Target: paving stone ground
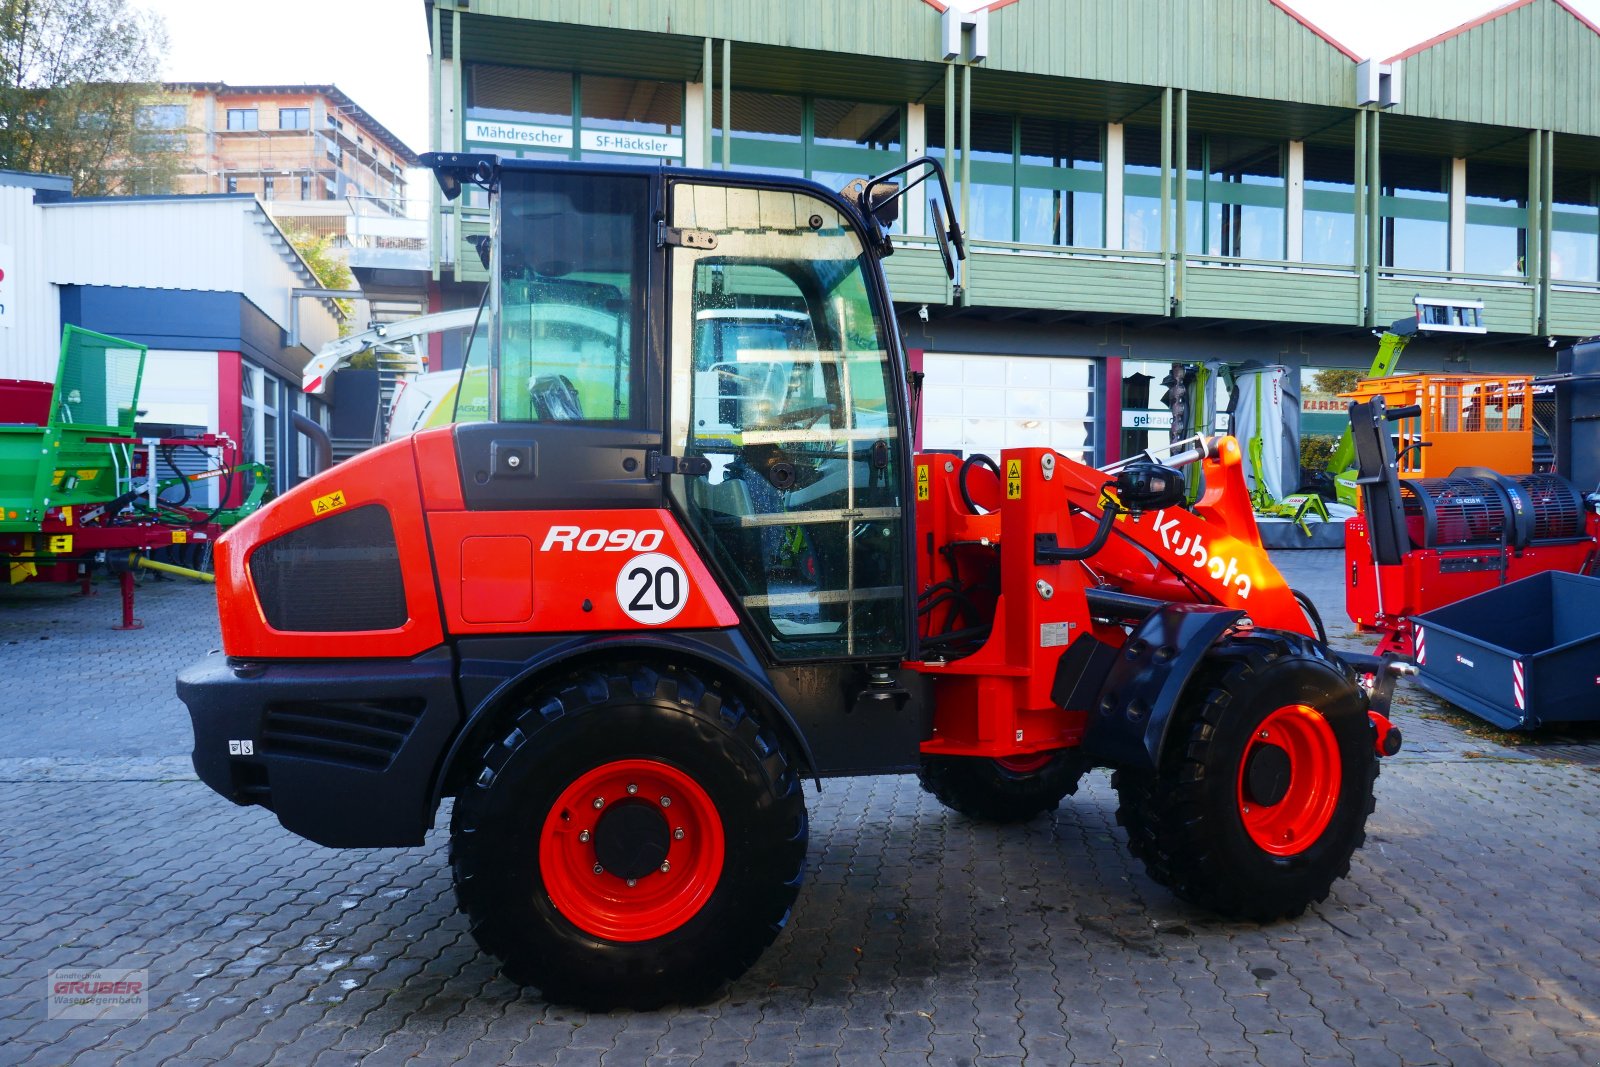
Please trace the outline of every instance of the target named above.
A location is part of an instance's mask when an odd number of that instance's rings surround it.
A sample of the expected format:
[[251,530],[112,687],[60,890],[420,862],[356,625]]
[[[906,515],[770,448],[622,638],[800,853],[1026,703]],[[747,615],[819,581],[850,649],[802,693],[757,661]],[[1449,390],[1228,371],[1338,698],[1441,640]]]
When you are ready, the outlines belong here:
[[[808,795],[813,828],[807,879],[789,927],[750,973],[710,1004],[649,1013],[591,1014],[550,1006],[499,978],[455,911],[440,830],[415,850],[332,851],[289,836],[266,811],[230,806],[192,778],[187,719],[171,688],[176,669],[219,644],[209,589],[159,583],[140,590],[144,631],[118,634],[113,588],[85,603],[56,588],[0,590],[0,1064],[707,1064],[1244,1064],[1592,1064],[1600,1062],[1600,776],[1577,762],[1462,734],[1413,689],[1399,715],[1408,750],[1384,767],[1367,844],[1329,900],[1295,921],[1264,926],[1219,922],[1171,898],[1128,857],[1107,775],[1096,771],[1054,816],[1009,829],[982,825],[945,811],[906,776],[836,781]],[[44,999],[47,969],[70,966],[148,968],[151,1011],[139,1021],[48,1021]],[[1311,589],[1338,641],[1348,641],[1336,553],[1301,553],[1283,561],[1294,584]]]

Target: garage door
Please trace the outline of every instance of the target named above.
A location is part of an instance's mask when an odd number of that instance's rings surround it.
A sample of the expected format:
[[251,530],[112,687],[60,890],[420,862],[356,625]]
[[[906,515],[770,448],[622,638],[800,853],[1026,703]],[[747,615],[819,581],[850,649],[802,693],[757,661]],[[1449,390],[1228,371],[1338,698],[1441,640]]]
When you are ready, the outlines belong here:
[[938,354],[930,352],[924,356],[923,447],[995,454],[1005,447],[1049,447],[1074,458],[1091,463],[1094,452],[1094,394],[1097,361],[1082,358]]

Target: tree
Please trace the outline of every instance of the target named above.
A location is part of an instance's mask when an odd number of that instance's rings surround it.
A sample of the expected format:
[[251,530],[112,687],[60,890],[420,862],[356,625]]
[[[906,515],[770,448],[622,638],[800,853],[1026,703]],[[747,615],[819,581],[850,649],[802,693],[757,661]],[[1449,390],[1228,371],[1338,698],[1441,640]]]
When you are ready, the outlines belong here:
[[1354,390],[1356,386],[1365,376],[1363,371],[1352,369],[1324,369],[1316,372],[1313,377],[1313,387],[1317,392],[1335,396]]
[[[286,237],[308,266],[322,288],[351,290],[358,288],[346,262],[334,251],[332,235],[316,235],[301,229],[293,229],[285,232]],[[340,335],[344,336],[351,332],[351,318],[354,308],[353,301],[345,299],[334,299],[334,303],[342,312],[344,319],[340,327]]]
[[169,191],[185,156],[182,132],[154,121],[164,96],[156,79],[167,40],[163,23],[155,16],[129,7],[126,0],[0,0],[0,168],[62,174],[73,179],[75,192],[89,196]]

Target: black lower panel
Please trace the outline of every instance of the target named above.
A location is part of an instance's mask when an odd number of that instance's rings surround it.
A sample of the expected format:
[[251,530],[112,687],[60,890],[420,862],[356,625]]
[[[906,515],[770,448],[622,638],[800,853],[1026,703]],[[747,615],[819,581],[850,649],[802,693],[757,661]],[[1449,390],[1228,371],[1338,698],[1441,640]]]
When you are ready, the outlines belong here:
[[419,845],[431,821],[433,785],[437,767],[462,721],[453,680],[453,656],[442,647],[413,660],[303,661],[240,665],[216,654],[182,671],[177,682],[178,695],[189,708],[195,737],[193,762],[201,781],[238,804],[259,804],[273,811],[287,830],[332,848]]

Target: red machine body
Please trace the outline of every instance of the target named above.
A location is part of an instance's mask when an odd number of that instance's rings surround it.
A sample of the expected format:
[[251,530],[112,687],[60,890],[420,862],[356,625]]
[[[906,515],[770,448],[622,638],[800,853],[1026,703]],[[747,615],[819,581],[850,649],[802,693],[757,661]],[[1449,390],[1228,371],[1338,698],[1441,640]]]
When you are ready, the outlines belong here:
[[1464,468],[1445,479],[1416,479],[1398,483],[1406,541],[1398,564],[1377,564],[1367,517],[1359,514],[1346,522],[1347,613],[1360,629],[1383,634],[1379,650],[1409,657],[1414,654],[1411,617],[1546,570],[1588,574],[1600,543],[1600,517],[1588,510],[1575,486],[1553,474],[1533,474],[1510,477],[1475,468]]
[[1178,507],[1118,516],[1105,546],[1089,560],[1068,565],[1037,560],[1037,537],[1053,536],[1060,545],[1089,543],[1104,507],[1108,474],[1040,448],[1002,451],[999,477],[982,467],[969,467],[968,492],[984,515],[967,507],[959,486],[961,461],[942,454],[921,454],[915,460],[918,587],[925,591],[952,582],[972,590],[934,604],[921,618],[921,636],[926,640],[968,625],[967,614],[992,619],[993,628],[977,650],[957,659],[929,658],[908,666],[937,679],[933,736],[921,746],[925,754],[1009,758],[1080,744],[1090,708],[1062,709],[1050,696],[1061,654],[1082,634],[1118,647],[1129,637],[1121,621],[1093,614],[1085,590],[1106,589],[1165,602],[1213,603],[1246,610],[1255,625],[1310,635],[1307,617],[1271,562],[1256,533],[1236,439],[1223,438],[1214,456],[1204,459],[1207,493],[1192,511]]

